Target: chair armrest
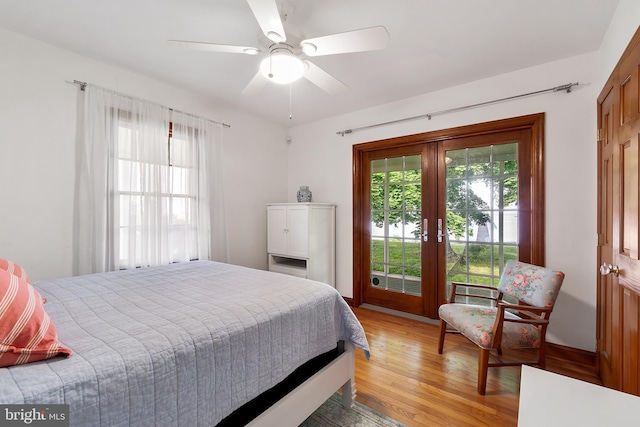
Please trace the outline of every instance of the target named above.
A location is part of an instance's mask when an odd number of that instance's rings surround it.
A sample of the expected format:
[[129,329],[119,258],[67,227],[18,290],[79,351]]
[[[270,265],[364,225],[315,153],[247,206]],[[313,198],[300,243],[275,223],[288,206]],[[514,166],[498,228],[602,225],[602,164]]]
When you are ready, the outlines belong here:
[[529,311],[541,314],[544,313],[548,313],[552,312],[553,308],[551,307],[538,307],[529,305],[519,304],[513,304],[503,301],[501,301],[498,305],[503,306],[507,309],[512,309],[520,311]]
[[[551,313],[552,308],[544,307],[536,307],[525,305],[510,304],[505,302],[499,302],[495,322],[493,327],[494,339],[494,345],[496,348],[500,348],[502,337],[502,331],[504,322],[527,324],[546,327],[549,322],[548,318],[543,317],[543,314]],[[506,318],[505,313],[507,309],[516,311],[520,314],[523,314],[527,317],[516,319]]]
[[539,322],[531,322],[526,320],[538,321],[541,320],[546,320],[542,323],[548,323],[548,315],[552,312],[553,308],[551,307],[538,307],[526,305],[521,305],[511,304],[502,301],[498,303],[499,312],[501,306],[503,310],[512,310],[525,315],[531,319],[522,319],[525,321],[519,321],[515,319],[505,319],[505,321],[509,321],[523,323],[541,323]]
[[[455,303],[456,296],[465,297],[469,297],[490,300],[496,302],[501,298],[501,293],[494,287],[486,285],[470,283],[462,282],[451,282],[451,288],[449,297],[446,303]],[[478,295],[467,293],[458,292],[457,287],[463,287],[477,289],[489,291],[492,296]]]
[[487,285],[479,284],[464,282],[453,282],[451,283],[452,287],[458,286],[473,287],[471,288],[485,289],[490,290],[497,291],[497,288]]

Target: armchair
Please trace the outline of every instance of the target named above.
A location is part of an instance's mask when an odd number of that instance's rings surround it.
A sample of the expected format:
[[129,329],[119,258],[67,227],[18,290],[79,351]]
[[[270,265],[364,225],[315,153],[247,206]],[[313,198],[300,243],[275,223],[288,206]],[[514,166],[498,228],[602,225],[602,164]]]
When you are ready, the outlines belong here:
[[[523,365],[537,365],[545,370],[545,338],[550,315],[564,278],[564,273],[521,262],[511,260],[506,263],[497,288],[485,285],[455,282],[451,283],[451,292],[447,302],[439,307],[440,329],[438,353],[442,354],[446,332],[460,333],[479,347],[478,378],[478,394],[485,395],[488,367]],[[531,348],[537,349],[537,360],[529,361],[505,361],[501,359],[502,349]],[[469,304],[460,302],[460,298],[486,300],[489,305]],[[481,290],[486,293],[478,295],[470,293],[470,289]],[[504,301],[507,296],[511,297],[512,302]],[[490,363],[490,358],[497,360]]]

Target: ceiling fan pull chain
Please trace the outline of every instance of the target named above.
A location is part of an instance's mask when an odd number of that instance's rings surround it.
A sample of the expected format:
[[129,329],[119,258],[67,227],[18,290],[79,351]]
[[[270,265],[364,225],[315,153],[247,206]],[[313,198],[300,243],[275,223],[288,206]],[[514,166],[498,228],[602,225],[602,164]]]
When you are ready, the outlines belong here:
[[273,70],[272,66],[273,62],[273,56],[274,55],[270,54],[269,59],[269,78],[273,78]]
[[292,117],[292,83],[289,83],[289,118],[291,121]]

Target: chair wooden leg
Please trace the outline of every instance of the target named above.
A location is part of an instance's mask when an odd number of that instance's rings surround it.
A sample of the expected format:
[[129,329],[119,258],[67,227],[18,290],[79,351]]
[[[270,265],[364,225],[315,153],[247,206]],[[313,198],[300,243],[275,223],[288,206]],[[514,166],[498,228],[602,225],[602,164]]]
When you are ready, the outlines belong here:
[[546,347],[544,342],[542,342],[538,350],[539,354],[539,364],[540,368],[546,370]]
[[478,393],[481,395],[485,395],[488,369],[488,365],[490,356],[490,349],[479,348],[478,373]]
[[446,328],[447,324],[444,320],[440,319],[439,344],[438,342],[438,354],[442,354],[443,353],[443,349],[444,341],[446,333]]

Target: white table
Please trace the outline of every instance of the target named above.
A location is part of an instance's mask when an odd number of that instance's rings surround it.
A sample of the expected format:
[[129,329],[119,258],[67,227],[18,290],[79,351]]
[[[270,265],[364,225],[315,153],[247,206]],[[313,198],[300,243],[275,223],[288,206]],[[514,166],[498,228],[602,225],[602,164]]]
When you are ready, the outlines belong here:
[[575,426],[587,427],[618,426],[640,426],[640,397],[635,396],[564,376],[528,366],[522,366],[518,420],[518,427],[551,427],[556,426],[560,427]]

